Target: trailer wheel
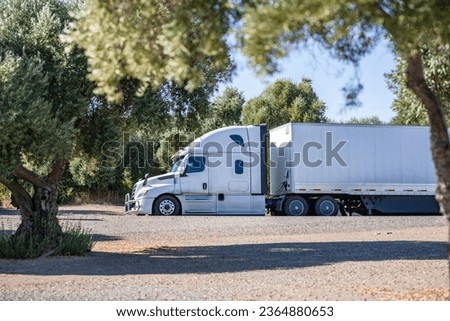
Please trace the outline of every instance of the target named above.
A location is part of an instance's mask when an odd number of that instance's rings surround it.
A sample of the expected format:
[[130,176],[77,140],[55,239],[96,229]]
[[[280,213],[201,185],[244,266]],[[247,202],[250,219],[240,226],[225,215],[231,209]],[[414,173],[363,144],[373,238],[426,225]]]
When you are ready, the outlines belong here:
[[292,216],[306,216],[309,210],[309,205],[308,203],[303,197],[299,196],[292,196],[288,197],[283,206],[284,213],[287,215]]
[[324,216],[336,216],[339,210],[339,206],[338,204],[334,198],[329,196],[322,196],[316,201],[315,206],[315,211],[317,215]]
[[155,213],[158,215],[166,215],[164,216],[175,215],[180,214],[180,206],[178,201],[174,196],[168,195],[164,195],[157,199],[155,203]]

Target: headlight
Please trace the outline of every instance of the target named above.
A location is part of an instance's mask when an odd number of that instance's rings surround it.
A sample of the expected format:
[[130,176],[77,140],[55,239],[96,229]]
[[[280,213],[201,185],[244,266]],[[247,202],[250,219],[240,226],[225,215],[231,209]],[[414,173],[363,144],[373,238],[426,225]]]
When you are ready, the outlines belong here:
[[149,191],[149,189],[146,189],[145,191],[138,194],[137,197],[138,198],[139,198],[143,197],[147,195]]

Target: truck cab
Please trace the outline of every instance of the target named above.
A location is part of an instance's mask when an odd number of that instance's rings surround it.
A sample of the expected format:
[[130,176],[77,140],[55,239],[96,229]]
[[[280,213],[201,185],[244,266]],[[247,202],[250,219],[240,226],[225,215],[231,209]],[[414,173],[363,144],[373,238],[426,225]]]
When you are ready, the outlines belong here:
[[193,215],[198,214],[228,214],[265,215],[265,196],[267,183],[265,155],[266,143],[266,125],[257,126],[233,126],[219,129],[208,133],[196,139],[189,145],[174,155],[174,165],[169,173],[153,177],[146,177],[135,184],[131,193],[126,195],[125,205],[127,213],[168,215],[185,214]]

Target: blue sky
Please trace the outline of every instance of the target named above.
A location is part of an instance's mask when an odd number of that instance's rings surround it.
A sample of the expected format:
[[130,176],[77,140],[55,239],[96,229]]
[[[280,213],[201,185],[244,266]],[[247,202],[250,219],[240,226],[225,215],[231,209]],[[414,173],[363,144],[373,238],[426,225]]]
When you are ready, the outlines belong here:
[[314,89],[321,100],[325,102],[327,106],[326,116],[335,121],[347,120],[353,117],[359,118],[364,117],[378,116],[382,121],[389,121],[394,115],[390,107],[394,98],[393,93],[388,89],[384,74],[391,71],[395,68],[395,59],[391,51],[385,43],[380,43],[371,53],[361,61],[359,73],[364,87],[359,98],[362,103],[361,107],[349,109],[345,107],[344,93],[340,90],[354,76],[354,70],[352,66],[344,64],[330,57],[325,50],[315,47],[292,52],[290,56],[280,61],[280,72],[270,77],[257,77],[255,71],[248,66],[244,57],[239,53],[234,57],[237,64],[236,73],[230,82],[222,86],[219,90],[222,91],[227,86],[237,87],[242,92],[247,100],[259,95],[267,85],[280,78],[286,78],[298,83],[304,77],[310,78]]

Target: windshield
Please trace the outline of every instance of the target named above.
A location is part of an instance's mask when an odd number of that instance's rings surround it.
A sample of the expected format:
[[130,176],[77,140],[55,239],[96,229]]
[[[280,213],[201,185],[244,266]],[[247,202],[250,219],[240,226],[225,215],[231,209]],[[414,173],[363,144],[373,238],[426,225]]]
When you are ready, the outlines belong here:
[[170,172],[173,173],[177,172],[178,169],[180,165],[182,160],[181,159],[177,159],[179,160],[175,161],[175,163],[173,164]]

